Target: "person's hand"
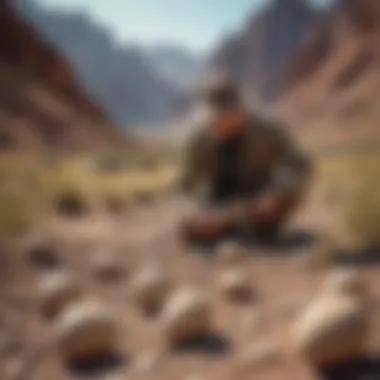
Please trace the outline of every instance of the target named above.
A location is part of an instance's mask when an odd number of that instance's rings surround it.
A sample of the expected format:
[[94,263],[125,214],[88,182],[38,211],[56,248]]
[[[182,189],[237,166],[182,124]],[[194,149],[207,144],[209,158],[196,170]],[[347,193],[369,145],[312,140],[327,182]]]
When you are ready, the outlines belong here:
[[215,234],[221,231],[225,227],[226,223],[226,219],[221,214],[214,212],[210,212],[206,213],[202,213],[192,218],[191,223],[191,231],[196,234],[201,235],[206,235]]
[[255,217],[262,220],[269,220],[276,217],[279,210],[280,204],[280,197],[276,194],[268,193],[270,194],[265,194],[259,197],[252,202],[252,211]]

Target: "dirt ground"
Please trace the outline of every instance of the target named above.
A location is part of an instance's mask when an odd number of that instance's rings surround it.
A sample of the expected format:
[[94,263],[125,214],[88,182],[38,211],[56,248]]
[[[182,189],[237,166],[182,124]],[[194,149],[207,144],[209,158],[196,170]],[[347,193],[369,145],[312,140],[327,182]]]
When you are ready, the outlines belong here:
[[[130,211],[128,215],[116,217],[95,216],[79,220],[54,219],[49,224],[50,233],[56,240],[63,266],[67,266],[79,278],[87,296],[99,298],[117,314],[120,326],[120,339],[121,361],[117,363],[94,363],[90,368],[80,371],[68,367],[60,359],[51,340],[52,327],[38,315],[34,286],[43,270],[27,263],[22,251],[12,257],[8,267],[8,286],[3,290],[6,311],[3,315],[0,345],[2,380],[65,380],[81,378],[122,380],[135,379],[180,380],[184,379],[227,380],[261,379],[266,380],[359,379],[380,379],[380,374],[375,369],[361,377],[353,372],[327,377],[305,363],[292,349],[291,329],[296,311],[312,297],[328,268],[313,268],[308,265],[307,255],[311,252],[306,244],[296,243],[270,250],[250,247],[239,265],[249,270],[251,283],[259,298],[251,303],[239,305],[229,303],[218,293],[215,282],[222,268],[214,256],[186,250],[176,237],[175,230],[179,207],[178,202],[165,200],[153,205]],[[130,279],[144,260],[153,257],[161,261],[176,285],[191,284],[201,288],[210,298],[216,335],[196,349],[182,352],[172,350],[165,345],[158,320],[144,318],[131,301],[128,286]],[[103,284],[93,278],[90,268],[91,256],[103,249],[116,250],[130,269],[130,276],[117,283]],[[325,213],[318,207],[308,207],[300,214],[287,233],[292,237],[301,227],[312,235],[321,230],[330,228]],[[376,301],[380,301],[380,267],[372,264],[359,266],[370,287],[371,293]],[[248,346],[254,344],[261,345],[268,344],[273,354],[258,365],[245,361],[244,354]],[[369,344],[371,353],[375,354],[380,348],[380,312],[376,310]]]

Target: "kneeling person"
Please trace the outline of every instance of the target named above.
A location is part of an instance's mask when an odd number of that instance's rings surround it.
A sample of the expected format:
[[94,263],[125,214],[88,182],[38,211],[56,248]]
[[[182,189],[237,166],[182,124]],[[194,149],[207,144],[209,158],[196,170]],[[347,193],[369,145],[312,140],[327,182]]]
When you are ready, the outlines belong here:
[[215,237],[229,231],[250,227],[257,239],[274,240],[280,228],[295,210],[305,195],[311,172],[311,161],[295,147],[284,128],[276,122],[248,113],[241,104],[239,94],[233,83],[226,78],[218,77],[208,84],[204,93],[205,102],[211,116],[195,133],[191,139],[185,157],[185,163],[181,187],[187,194],[196,198],[200,189],[205,189],[203,211],[186,221],[183,226],[183,232],[187,238]]

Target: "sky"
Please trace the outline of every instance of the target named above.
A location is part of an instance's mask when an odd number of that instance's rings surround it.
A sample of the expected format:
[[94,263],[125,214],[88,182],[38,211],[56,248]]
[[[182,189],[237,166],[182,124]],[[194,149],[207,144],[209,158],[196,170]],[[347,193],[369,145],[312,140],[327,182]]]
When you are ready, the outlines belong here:
[[[148,46],[163,45],[177,45],[185,47],[195,53],[202,53],[207,51],[222,38],[224,34],[239,28],[251,13],[260,8],[267,0],[36,0],[40,4],[50,7],[57,7],[67,9],[80,9],[89,13],[97,20],[112,29],[117,39],[122,42],[130,42]],[[318,2],[325,0],[314,0]]]

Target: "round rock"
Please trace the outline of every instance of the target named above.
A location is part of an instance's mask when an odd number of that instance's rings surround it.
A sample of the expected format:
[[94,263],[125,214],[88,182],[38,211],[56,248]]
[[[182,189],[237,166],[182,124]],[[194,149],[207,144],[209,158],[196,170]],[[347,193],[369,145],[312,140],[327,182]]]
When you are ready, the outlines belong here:
[[253,299],[254,293],[251,285],[249,279],[249,277],[246,271],[241,269],[230,269],[223,272],[220,276],[218,280],[218,285],[223,296],[229,300],[233,302],[249,301]]
[[91,264],[93,273],[95,278],[103,282],[115,282],[120,280],[124,278],[127,274],[127,269],[125,263],[115,254],[111,251],[99,251],[93,258]]
[[75,303],[71,305],[61,316],[55,327],[55,331],[59,350],[66,360],[77,360],[106,355],[114,352],[117,347],[118,328],[116,318],[107,307],[101,303],[92,300]]
[[61,265],[61,260],[57,251],[56,243],[49,237],[42,234],[34,234],[27,237],[22,243],[22,249],[25,253],[25,257],[27,262],[37,267],[49,269],[55,269]]
[[54,272],[43,276],[38,283],[38,293],[41,311],[44,316],[49,319],[54,318],[65,308],[80,297],[81,293],[79,285],[74,277],[70,273],[64,272]]
[[334,296],[322,296],[310,303],[296,322],[293,333],[296,350],[313,365],[318,366],[341,361],[364,354],[367,337],[369,318],[367,310],[363,308],[362,303],[352,297]]
[[211,314],[208,299],[200,292],[191,288],[183,288],[176,291],[170,298],[163,312],[162,321],[164,332],[168,340],[173,343],[189,340],[206,335],[211,332]]
[[138,273],[132,284],[132,297],[137,305],[144,313],[149,315],[159,313],[162,309],[171,289],[171,283],[165,272],[158,266],[150,264]]
[[244,251],[243,247],[239,244],[235,242],[230,242],[226,242],[220,243],[218,247],[217,248],[217,256],[218,260],[221,264],[228,265],[234,265],[239,263],[243,260],[244,256]]
[[322,291],[326,293],[338,295],[356,296],[361,297],[366,296],[367,290],[366,285],[364,281],[359,272],[353,269],[338,269],[340,270],[335,270],[330,273],[325,280],[322,287]]

